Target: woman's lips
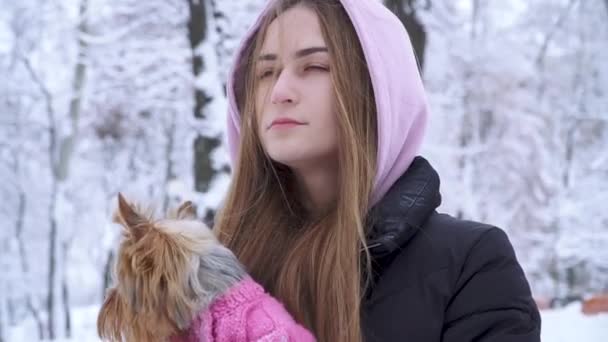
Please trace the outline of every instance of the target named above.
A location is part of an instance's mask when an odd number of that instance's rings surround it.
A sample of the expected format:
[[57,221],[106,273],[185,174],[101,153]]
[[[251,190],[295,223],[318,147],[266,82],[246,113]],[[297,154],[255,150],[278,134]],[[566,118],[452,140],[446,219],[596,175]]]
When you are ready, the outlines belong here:
[[269,128],[288,128],[297,126],[301,125],[305,125],[305,123],[293,119],[287,118],[278,118],[274,120],[273,120]]

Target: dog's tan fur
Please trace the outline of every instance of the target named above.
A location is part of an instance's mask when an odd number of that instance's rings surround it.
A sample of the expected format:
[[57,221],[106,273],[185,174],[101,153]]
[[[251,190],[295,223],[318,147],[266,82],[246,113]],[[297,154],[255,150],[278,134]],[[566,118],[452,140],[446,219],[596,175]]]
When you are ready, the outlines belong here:
[[167,219],[155,220],[139,208],[130,204],[119,193],[118,198],[118,208],[113,219],[123,227],[123,239],[118,249],[115,273],[115,286],[108,290],[107,296],[98,316],[98,334],[103,340],[116,341],[166,341],[170,337],[186,330],[196,315],[210,304],[216,296],[222,293],[245,276],[243,269],[231,252],[219,243],[210,229],[197,219],[191,202],[186,202],[177,209],[168,214]]

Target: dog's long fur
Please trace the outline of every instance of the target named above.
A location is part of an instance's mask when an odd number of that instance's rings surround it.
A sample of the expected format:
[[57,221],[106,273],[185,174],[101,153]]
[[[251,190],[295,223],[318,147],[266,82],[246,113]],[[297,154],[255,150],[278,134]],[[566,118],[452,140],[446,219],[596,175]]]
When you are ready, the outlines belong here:
[[123,227],[123,238],[118,250],[115,268],[115,285],[109,290],[98,317],[97,327],[99,336],[104,340],[115,341],[164,341],[186,330],[199,312],[206,309],[213,300],[247,275],[242,266],[231,252],[219,243],[209,228],[196,219],[192,204],[188,201],[168,215],[166,219],[156,220],[139,208],[130,204],[119,193],[118,198],[118,208],[113,219]]

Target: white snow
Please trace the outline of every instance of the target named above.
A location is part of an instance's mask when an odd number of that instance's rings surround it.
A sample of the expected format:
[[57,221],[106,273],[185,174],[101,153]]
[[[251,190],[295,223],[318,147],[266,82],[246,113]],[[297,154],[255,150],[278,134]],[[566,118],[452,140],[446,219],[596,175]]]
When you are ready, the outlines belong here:
[[570,342],[574,341],[581,342],[604,342],[608,341],[608,314],[606,313],[594,316],[586,316],[581,314],[581,303],[574,303],[560,309],[542,311],[542,333],[541,340],[544,342]]

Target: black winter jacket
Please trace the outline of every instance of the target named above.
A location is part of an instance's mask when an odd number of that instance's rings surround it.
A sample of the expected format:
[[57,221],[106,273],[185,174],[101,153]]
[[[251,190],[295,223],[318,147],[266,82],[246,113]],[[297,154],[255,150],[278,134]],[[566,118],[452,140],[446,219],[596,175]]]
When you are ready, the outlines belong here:
[[461,220],[435,211],[441,202],[438,174],[424,158],[417,157],[408,170],[372,210],[369,216],[371,232],[368,238],[373,264],[372,284],[364,299],[362,311],[363,329],[366,342],[387,341],[432,342],[535,342],[540,341],[540,317],[528,284],[507,235],[501,229],[480,223]]

